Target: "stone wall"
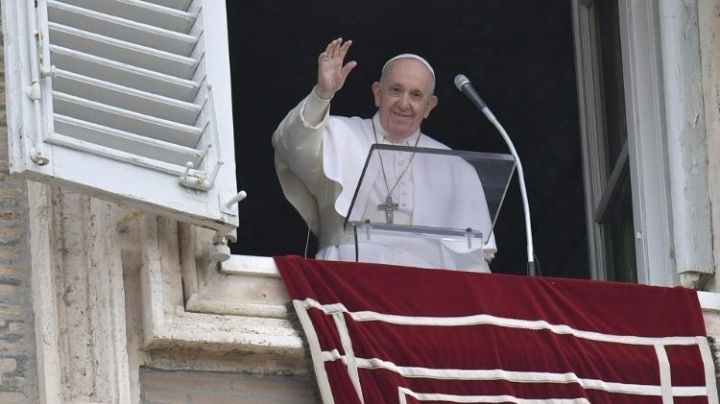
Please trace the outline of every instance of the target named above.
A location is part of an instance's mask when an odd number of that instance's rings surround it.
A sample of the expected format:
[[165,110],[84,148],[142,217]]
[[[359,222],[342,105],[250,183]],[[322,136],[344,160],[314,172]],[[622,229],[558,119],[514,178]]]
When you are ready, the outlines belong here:
[[140,375],[143,403],[150,404],[183,403],[189,404],[238,403],[254,404],[283,403],[303,404],[320,403],[319,393],[311,387],[315,382],[307,377],[266,375],[264,376],[239,373],[168,371],[152,369],[142,369]]
[[6,115],[5,110],[5,88],[3,54],[2,44],[0,42],[0,403],[29,403],[38,401],[38,394],[34,343],[32,306],[30,300],[30,278],[27,255],[26,232],[27,202],[25,181],[13,176],[9,176]]

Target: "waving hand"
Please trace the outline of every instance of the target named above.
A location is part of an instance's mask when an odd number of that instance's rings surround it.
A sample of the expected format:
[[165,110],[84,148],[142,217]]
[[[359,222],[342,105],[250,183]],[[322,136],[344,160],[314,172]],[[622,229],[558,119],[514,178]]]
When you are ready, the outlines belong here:
[[343,42],[342,38],[337,38],[328,44],[324,52],[321,53],[318,58],[318,81],[315,87],[315,91],[318,96],[322,98],[328,99],[332,98],[334,94],[342,88],[348,75],[357,65],[357,61],[350,61],[344,65],[344,60],[347,53],[352,44],[350,40]]

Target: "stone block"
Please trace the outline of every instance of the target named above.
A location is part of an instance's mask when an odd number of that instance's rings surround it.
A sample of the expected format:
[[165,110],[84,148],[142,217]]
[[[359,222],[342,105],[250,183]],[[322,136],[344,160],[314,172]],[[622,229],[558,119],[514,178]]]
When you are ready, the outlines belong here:
[[25,404],[30,403],[26,396],[20,393],[16,392],[0,392],[0,403],[7,404]]
[[183,392],[179,392],[163,390],[157,391],[147,391],[143,393],[144,398],[143,402],[147,404],[168,404],[183,403],[187,403],[187,394]]
[[19,316],[23,314],[24,308],[22,305],[12,304],[0,304],[0,316],[4,317],[8,317]]
[[22,249],[16,246],[0,246],[0,259],[18,259],[22,258]]
[[[17,342],[15,342],[3,339],[0,339],[0,353],[11,353],[11,354],[20,352],[23,348],[23,346]],[[2,384],[1,382],[0,385]]]
[[0,301],[8,301],[11,299],[19,297],[24,293],[24,286],[18,285],[0,284]]
[[7,245],[12,245],[16,244],[23,238],[24,234],[24,229],[20,227],[0,227],[0,244]]
[[228,391],[232,389],[232,381],[229,376],[221,373],[180,372],[146,372],[143,377],[143,383],[150,388],[154,386],[166,386],[173,385],[184,386],[185,389],[210,390],[215,391],[226,390]]
[[0,278],[6,277],[5,278],[11,277],[14,278],[22,278],[23,276],[23,272],[24,271],[19,268],[10,266],[0,266]]
[[21,211],[13,210],[0,210],[0,220],[5,221],[16,221],[21,219],[24,217],[22,212]]
[[241,402],[245,404],[270,404],[271,402],[260,397],[256,398],[240,397],[236,395],[231,395],[220,393],[205,392],[201,393],[192,393],[189,398],[188,403],[197,404],[231,404]]
[[9,323],[8,328],[7,330],[9,334],[23,334],[27,333],[27,325],[23,322],[15,321],[13,321]]
[[8,187],[0,189],[0,199],[14,199],[19,197],[23,195],[24,192],[24,188],[19,188]]
[[17,363],[16,359],[12,358],[0,358],[0,375],[14,372],[17,368]]
[[11,390],[18,391],[25,387],[26,383],[26,379],[23,377],[15,376],[7,377],[0,374],[0,391],[6,391]]

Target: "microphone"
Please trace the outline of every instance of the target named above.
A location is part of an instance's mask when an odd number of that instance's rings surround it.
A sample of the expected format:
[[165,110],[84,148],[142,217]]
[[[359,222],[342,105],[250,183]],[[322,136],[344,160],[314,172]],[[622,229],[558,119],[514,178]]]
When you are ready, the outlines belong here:
[[527,269],[528,275],[532,276],[536,275],[536,269],[534,257],[534,251],[530,212],[522,164],[513,144],[508,134],[472,86],[469,79],[464,74],[458,74],[454,80],[455,84],[459,91],[466,95],[474,105],[478,107],[499,132],[509,149],[516,163],[523,207],[526,231],[527,257]]
[[466,76],[462,74],[458,74],[454,80],[455,86],[475,105],[481,110],[487,107],[485,103],[473,87],[469,80]]

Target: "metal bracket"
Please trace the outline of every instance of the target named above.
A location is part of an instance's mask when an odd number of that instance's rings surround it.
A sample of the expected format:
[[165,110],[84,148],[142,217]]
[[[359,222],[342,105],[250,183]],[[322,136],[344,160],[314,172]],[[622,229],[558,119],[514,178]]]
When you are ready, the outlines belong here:
[[186,165],[186,170],[182,176],[179,179],[180,184],[185,187],[203,191],[207,191],[213,188],[215,180],[216,180],[220,167],[223,163],[222,161],[218,161],[214,168],[212,173],[208,176],[205,171],[201,171],[193,170],[193,163],[189,161]]
[[212,240],[212,245],[210,246],[207,254],[201,258],[202,265],[205,270],[205,273],[209,273],[211,270],[215,270],[218,266],[219,263],[229,260],[231,257],[231,252],[228,246],[228,235],[224,235],[220,232],[216,232]]
[[34,146],[30,148],[30,157],[33,162],[40,166],[44,166],[48,164],[49,163],[49,159],[46,154],[45,154],[43,149],[39,149]]
[[28,98],[33,101],[39,101],[41,98],[41,92],[40,83],[36,81],[37,82],[34,82],[25,89],[25,93]]
[[242,190],[232,197],[226,200],[223,195],[219,195],[220,210],[224,213],[234,216],[238,215],[238,210],[237,205],[247,197],[247,191]]
[[53,79],[57,77],[57,69],[55,65],[52,65],[48,68],[40,67],[40,74],[42,78],[46,78],[48,77],[53,78]]

